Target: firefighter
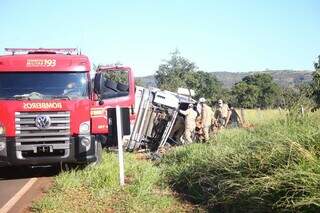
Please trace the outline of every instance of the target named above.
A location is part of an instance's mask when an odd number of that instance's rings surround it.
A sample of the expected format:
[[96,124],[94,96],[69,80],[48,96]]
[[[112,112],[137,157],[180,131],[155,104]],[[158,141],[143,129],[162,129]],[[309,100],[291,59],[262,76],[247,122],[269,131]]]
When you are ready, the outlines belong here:
[[217,121],[221,127],[225,126],[226,124],[226,120],[228,116],[228,114],[229,108],[227,104],[223,103],[223,100],[219,99],[218,102],[214,115],[215,119],[217,119]]
[[225,126],[229,125],[232,129],[233,128],[241,127],[243,124],[242,120],[235,108],[230,104],[228,104],[229,109],[228,116],[226,120],[226,122]]
[[182,114],[185,115],[185,129],[184,136],[185,134],[186,143],[188,144],[192,143],[192,135],[195,129],[196,125],[195,120],[196,122],[197,113],[193,108],[193,104],[190,103],[188,106],[188,109],[184,111],[182,110],[178,111]]
[[171,132],[169,136],[171,138],[178,144],[180,144],[183,142],[180,140],[182,135],[183,135],[185,128],[185,123],[184,116],[180,115],[178,115],[175,122]]
[[213,122],[213,112],[211,108],[205,102],[207,101],[203,97],[199,99],[200,106],[201,110],[200,116],[203,130],[204,138],[204,139],[206,143],[209,139],[209,130]]

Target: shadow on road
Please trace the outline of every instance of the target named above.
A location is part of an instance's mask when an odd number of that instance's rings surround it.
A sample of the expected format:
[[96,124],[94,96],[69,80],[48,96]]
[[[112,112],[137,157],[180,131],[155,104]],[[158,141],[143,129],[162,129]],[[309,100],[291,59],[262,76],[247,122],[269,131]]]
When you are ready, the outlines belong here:
[[32,167],[20,166],[18,167],[0,167],[0,181],[12,179],[21,179],[25,178],[42,177],[51,177],[57,175],[61,170],[59,166],[52,166]]

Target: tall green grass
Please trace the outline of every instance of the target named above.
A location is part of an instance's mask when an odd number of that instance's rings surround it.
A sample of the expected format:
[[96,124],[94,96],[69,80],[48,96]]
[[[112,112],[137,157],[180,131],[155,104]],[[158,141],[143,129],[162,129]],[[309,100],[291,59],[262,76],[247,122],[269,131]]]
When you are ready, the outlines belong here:
[[180,202],[165,185],[160,185],[160,170],[149,161],[136,159],[134,155],[130,154],[125,155],[126,185],[123,189],[119,187],[118,174],[118,166],[117,155],[113,153],[104,153],[103,157],[103,161],[101,165],[94,167],[89,167],[83,170],[75,170],[68,172],[63,172],[55,178],[53,188],[38,202],[34,204],[32,210],[35,212],[124,212],[182,212],[193,210],[192,206]]
[[45,197],[33,205],[33,211],[38,212],[181,212],[201,210],[178,199],[170,189],[177,191],[182,197],[196,204],[200,204],[212,212],[272,212],[276,211],[303,212],[315,212],[320,211],[320,138],[319,113],[305,116],[289,116],[273,111],[263,112],[261,119],[254,115],[252,110],[252,117],[246,117],[255,125],[255,129],[227,129],[220,132],[214,140],[207,144],[194,144],[174,149],[163,158],[158,166],[147,160],[138,160],[134,154],[126,154],[126,184],[125,188],[120,188],[118,182],[118,171],[117,156],[112,153],[104,153],[102,164],[96,167],[89,167],[85,169],[64,172],[55,178],[53,187]]
[[[279,119],[280,118],[284,118],[288,113],[288,111],[283,109],[266,109],[262,110],[256,109],[245,109],[244,112],[244,118],[246,122],[255,125],[261,125],[275,121]],[[239,113],[242,111],[238,110]]]
[[164,178],[168,184],[186,198],[195,203],[205,205],[210,211],[225,212],[252,212],[291,211],[313,212],[320,211],[320,130],[319,121],[320,113],[303,117],[285,117],[281,119],[271,121],[266,124],[260,124],[254,129],[234,129],[222,131],[210,144],[196,144],[178,148],[165,156],[160,165],[162,169]]

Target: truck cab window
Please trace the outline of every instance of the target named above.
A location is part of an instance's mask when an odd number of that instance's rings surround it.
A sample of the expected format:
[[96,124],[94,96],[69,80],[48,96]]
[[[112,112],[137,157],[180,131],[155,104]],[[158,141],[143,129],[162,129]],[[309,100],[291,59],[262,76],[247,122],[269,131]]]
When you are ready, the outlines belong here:
[[129,81],[128,72],[126,71],[116,70],[114,71],[109,71],[105,73],[104,74],[104,85],[102,93],[102,99],[107,99],[125,96],[129,96]]
[[[79,99],[88,98],[88,81],[84,72],[57,72],[53,73],[45,72],[33,72],[35,73],[30,72],[26,73],[22,72],[14,72],[10,73],[0,73],[0,99],[15,99],[19,100],[28,99],[30,100],[35,99]],[[14,84],[11,82],[15,82]]]

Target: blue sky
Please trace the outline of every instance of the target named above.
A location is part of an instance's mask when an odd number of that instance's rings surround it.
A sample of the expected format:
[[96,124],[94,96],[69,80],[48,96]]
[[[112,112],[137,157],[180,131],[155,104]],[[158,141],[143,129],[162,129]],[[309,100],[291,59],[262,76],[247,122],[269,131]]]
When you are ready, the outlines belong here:
[[168,0],[133,0],[103,1],[49,0],[45,1],[39,0],[20,1],[2,0],[0,4],[0,54],[5,47],[79,47],[95,64],[102,63],[109,64],[119,62],[133,67],[137,76],[141,76],[153,74],[163,60],[170,57],[169,53],[178,48],[182,55],[195,62],[200,69],[207,71],[247,71],[271,69],[313,69],[313,62],[320,53],[320,0],[239,0],[230,1],[200,0],[196,1]]

